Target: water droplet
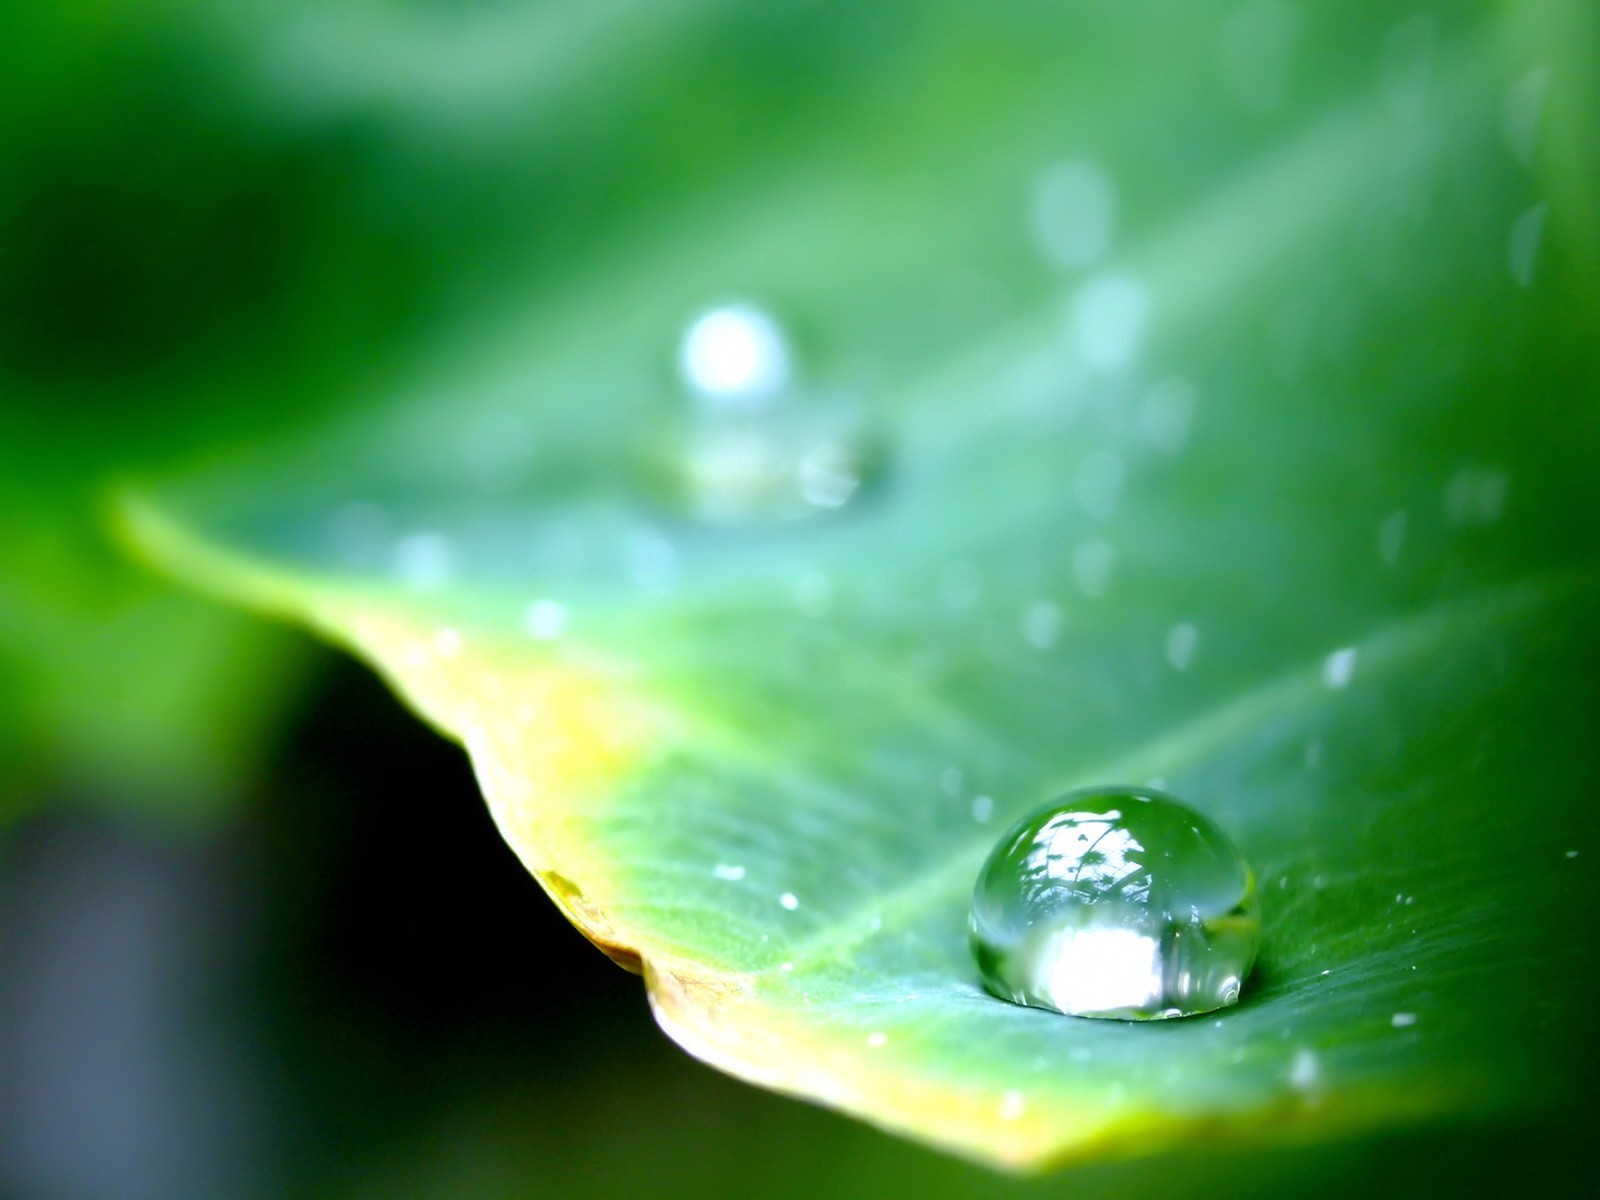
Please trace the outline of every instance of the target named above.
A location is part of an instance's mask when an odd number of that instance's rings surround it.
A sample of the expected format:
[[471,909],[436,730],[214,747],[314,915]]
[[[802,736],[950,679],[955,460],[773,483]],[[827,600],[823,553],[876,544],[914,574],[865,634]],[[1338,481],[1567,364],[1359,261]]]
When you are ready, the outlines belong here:
[[1406,511],[1397,511],[1384,518],[1379,527],[1378,536],[1378,547],[1380,556],[1385,565],[1392,567],[1398,564],[1403,547],[1409,517]]
[[1330,654],[1324,661],[1322,667],[1322,678],[1324,685],[1333,690],[1343,690],[1353,680],[1357,659],[1357,649],[1353,647],[1345,647]]
[[1469,467],[1459,471],[1446,483],[1445,508],[1451,522],[1458,525],[1491,525],[1500,518],[1505,504],[1508,482],[1505,472],[1491,467]]
[[567,625],[567,613],[563,604],[547,598],[532,601],[525,609],[523,615],[523,626],[532,638],[545,641],[557,639],[564,633]]
[[746,877],[746,867],[739,865],[718,863],[713,868],[713,874],[716,878],[727,881],[740,881]]
[[1028,644],[1039,650],[1048,650],[1057,642],[1063,622],[1063,615],[1059,606],[1052,602],[1040,600],[1030,605],[1024,613],[1022,623],[1023,635]]
[[1531,286],[1533,282],[1549,204],[1541,202],[1522,212],[1511,224],[1507,241],[1507,266],[1515,282],[1525,288]]
[[1565,852],[1565,858],[1572,859],[1579,857],[1580,851],[1576,849],[1572,849]]
[[807,572],[797,579],[794,586],[794,597],[795,605],[802,615],[813,618],[825,617],[833,606],[833,586],[828,576],[818,572]]
[[1109,272],[1094,277],[1082,286],[1073,298],[1069,313],[1069,324],[1073,342],[1087,367],[1099,373],[1114,373],[1128,368],[1135,362],[1142,344],[1151,308],[1150,295],[1144,284],[1134,275],[1118,272]]
[[759,404],[780,391],[788,384],[790,369],[789,345],[781,327],[767,312],[751,304],[735,304],[711,309],[697,317],[686,330],[680,347],[679,364],[684,382],[694,394],[710,405],[734,407]]
[[420,590],[434,590],[444,585],[453,573],[454,559],[451,543],[443,534],[429,531],[420,531],[401,537],[394,547],[394,570],[405,584]]
[[1146,1020],[1207,1012],[1236,1002],[1260,943],[1260,916],[1253,873],[1230,841],[1211,821],[1164,793],[1144,788],[1093,788],[1071,793],[1013,826],[1000,840],[979,874],[968,929],[985,987],[1000,998],[1075,1015]]
[[1195,386],[1182,378],[1173,377],[1159,381],[1151,387],[1142,404],[1139,415],[1140,425],[1145,437],[1158,449],[1169,454],[1179,454],[1187,441],[1198,396]]
[[1391,1018],[1391,1025],[1396,1028],[1406,1028],[1415,1025],[1417,1018],[1415,1013],[1407,1012],[1395,1012]]
[[1110,248],[1114,224],[1116,201],[1114,189],[1108,176],[1091,162],[1074,161],[1057,164],[1044,173],[1035,192],[1033,211],[1035,228],[1040,244],[1049,260],[1061,267],[1074,268],[1089,266],[1103,258]]
[[695,404],[680,429],[652,439],[646,452],[650,484],[665,502],[704,520],[720,522],[799,518],[844,507],[881,465],[880,447],[867,433],[855,408],[842,400],[813,394],[794,384],[788,340],[775,318],[756,306],[741,303],[712,309],[695,318],[684,335],[679,352],[680,374]]
[[1524,165],[1531,165],[1538,136],[1538,129],[1551,76],[1551,69],[1544,65],[1529,72],[1518,80],[1508,91],[1503,110],[1503,129],[1508,147],[1515,158]]
[[1165,643],[1165,652],[1167,660],[1176,670],[1185,671],[1192,660],[1198,644],[1198,629],[1191,623],[1182,623],[1169,630]]
[[977,795],[972,800],[970,806],[970,813],[974,821],[980,824],[986,824],[993,816],[995,805],[993,799],[986,795]]
[[1295,1052],[1290,1066],[1289,1079],[1291,1086],[1299,1090],[1310,1090],[1320,1082],[1321,1074],[1320,1063],[1315,1053],[1309,1049],[1302,1047]]
[[800,902],[795,894],[791,892],[784,892],[779,897],[779,903],[785,910],[794,911],[800,906]]
[[1101,541],[1090,541],[1078,545],[1073,552],[1073,570],[1075,579],[1080,589],[1090,597],[1103,597],[1108,590],[1115,557],[1113,546]]
[[1221,36],[1221,66],[1225,80],[1239,103],[1248,110],[1260,113],[1269,112],[1281,103],[1288,75],[1289,60],[1298,31],[1299,20],[1294,10],[1281,0],[1258,0],[1236,9],[1223,25]]
[[1074,495],[1085,512],[1094,518],[1106,519],[1113,515],[1120,500],[1125,472],[1124,460],[1109,451],[1099,450],[1089,455],[1080,465],[1073,483]]

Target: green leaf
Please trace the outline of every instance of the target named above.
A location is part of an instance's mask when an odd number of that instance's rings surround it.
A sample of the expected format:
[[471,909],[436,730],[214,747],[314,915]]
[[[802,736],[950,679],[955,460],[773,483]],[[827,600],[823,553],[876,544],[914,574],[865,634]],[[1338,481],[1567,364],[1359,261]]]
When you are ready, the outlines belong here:
[[[1593,896],[1596,672],[1595,291],[1581,213],[1526,215],[1584,166],[1569,154],[1523,166],[1503,134],[1506,91],[1536,66],[1493,19],[1409,17],[1376,27],[1333,6],[1307,14],[1277,103],[1183,48],[1243,35],[1212,13],[1171,14],[1159,40],[1131,19],[1018,5],[993,18],[939,8],[911,36],[876,39],[868,18],[793,18],[816,42],[745,16],[711,28],[756,38],[730,95],[766,96],[760,64],[788,67],[813,113],[809,68],[849,98],[821,129],[774,119],[782,154],[737,144],[699,159],[705,175],[577,275],[552,265],[495,334],[438,334],[402,395],[305,439],[139,489],[121,509],[142,553],[216,592],[308,624],[374,663],[427,720],[465,744],[504,835],[563,910],[613,958],[642,970],[667,1033],[723,1070],[991,1163],[1025,1167],[1227,1137],[1338,1132],[1400,1121],[1558,1106],[1570,1095],[1594,951],[1586,921]],[[981,991],[964,935],[976,869],[1004,825],[1069,787],[1155,780],[1230,830],[1263,882],[1264,952],[1239,1006],[1215,1017],[1144,1025],[1077,1020],[1004,1004]],[[801,520],[698,521],[653,488],[642,458],[673,468],[685,400],[671,374],[674,340],[697,309],[728,296],[765,302],[798,332],[797,423],[820,393],[844,394],[864,411],[886,465],[842,510]],[[1095,164],[1120,196],[1114,253],[1075,274],[1047,267],[1028,218],[1040,178],[1061,159]],[[661,67],[688,99],[645,122],[700,112],[690,53]],[[1539,44],[1558,66],[1576,53],[1552,17]],[[1551,93],[1563,130],[1584,111],[1582,89]]]

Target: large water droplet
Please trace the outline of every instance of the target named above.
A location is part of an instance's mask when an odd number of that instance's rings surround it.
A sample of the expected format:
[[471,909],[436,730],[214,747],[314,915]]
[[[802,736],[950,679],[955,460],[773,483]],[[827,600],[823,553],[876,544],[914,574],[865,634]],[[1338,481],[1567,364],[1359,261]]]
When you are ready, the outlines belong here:
[[1253,872],[1226,835],[1208,819],[1155,788],[1090,788],[1069,794],[1019,822],[1004,835],[978,875],[970,920],[971,943],[986,987],[1002,999],[1074,1015],[1134,1020],[1183,1016],[1207,1012],[1235,1003],[1260,945],[1260,915]]

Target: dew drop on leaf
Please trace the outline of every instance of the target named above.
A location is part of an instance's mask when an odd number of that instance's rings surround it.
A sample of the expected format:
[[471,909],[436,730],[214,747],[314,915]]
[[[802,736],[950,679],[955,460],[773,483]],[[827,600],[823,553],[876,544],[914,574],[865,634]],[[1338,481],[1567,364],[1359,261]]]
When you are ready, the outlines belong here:
[[1185,1016],[1212,1011],[1235,1003],[1260,946],[1261,922],[1253,872],[1228,837],[1207,818],[1156,788],[1105,788],[1072,792],[1010,827],[989,856],[976,883],[968,931],[984,985],[999,998],[1074,1015],[1132,1020]]

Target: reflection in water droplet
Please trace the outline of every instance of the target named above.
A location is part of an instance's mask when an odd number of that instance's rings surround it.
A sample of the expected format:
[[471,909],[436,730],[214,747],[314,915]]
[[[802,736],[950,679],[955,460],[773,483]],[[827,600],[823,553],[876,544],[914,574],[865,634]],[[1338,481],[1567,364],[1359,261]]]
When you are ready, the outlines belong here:
[[1097,598],[1105,595],[1108,589],[1114,564],[1115,553],[1112,546],[1102,541],[1090,541],[1078,545],[1073,552],[1073,567],[1074,577],[1080,589],[1088,596]]
[[1380,523],[1378,535],[1378,547],[1380,556],[1385,565],[1392,567],[1398,564],[1403,547],[1409,517],[1407,512],[1402,510],[1389,515]]
[[1034,198],[1034,225],[1040,244],[1050,261],[1061,267],[1076,268],[1091,265],[1105,256],[1111,245],[1115,214],[1115,193],[1109,177],[1091,162],[1072,161],[1053,165],[1040,179]]
[[1144,1019],[1191,1015],[1234,1004],[1259,948],[1261,925],[1253,873],[1230,841],[1212,822],[1164,793],[1148,788],[1100,788],[1071,793],[1012,827],[1000,840],[978,877],[968,928],[984,985],[1002,999],[1081,1016]]
[[1183,449],[1188,437],[1198,396],[1195,386],[1185,379],[1173,377],[1159,381],[1151,387],[1140,408],[1140,426],[1146,438],[1158,449],[1169,454],[1177,454]]
[[1089,455],[1078,468],[1073,485],[1074,495],[1085,512],[1096,518],[1106,519],[1113,515],[1120,500],[1125,472],[1124,460],[1110,451],[1098,450]]
[[1513,156],[1524,165],[1531,165],[1537,141],[1540,121],[1551,77],[1551,69],[1546,65],[1525,73],[1508,91],[1503,110],[1503,129],[1507,145]]
[[1039,650],[1049,650],[1058,640],[1063,621],[1063,615],[1059,605],[1042,599],[1030,605],[1024,613],[1022,623],[1023,635],[1028,644]]
[[1096,372],[1112,373],[1131,367],[1136,360],[1143,341],[1151,307],[1150,296],[1144,284],[1135,276],[1125,273],[1105,273],[1090,279],[1073,297],[1069,311],[1069,326],[1073,342],[1087,367]]
[[1173,668],[1180,671],[1186,670],[1192,660],[1198,645],[1198,628],[1190,623],[1182,623],[1170,629],[1166,637],[1165,648],[1166,658]]
[[1548,203],[1540,202],[1522,213],[1512,222],[1507,239],[1507,266],[1515,282],[1525,288],[1533,284],[1548,207]]
[[1260,113],[1271,111],[1281,103],[1287,81],[1290,58],[1298,32],[1299,21],[1295,10],[1281,0],[1257,0],[1235,10],[1224,23],[1221,33],[1220,56],[1224,79],[1239,103],[1248,110]]
[[563,634],[567,625],[567,614],[565,606],[548,598],[535,600],[526,607],[523,613],[523,626],[532,637],[538,640],[554,640]]
[[680,349],[680,369],[687,387],[706,403],[716,406],[742,406],[760,403],[783,389],[789,381],[790,355],[786,338],[780,326],[767,312],[753,305],[739,304],[711,309],[695,319],[685,333]]
[[1334,652],[1325,659],[1322,668],[1322,678],[1325,685],[1331,690],[1341,690],[1348,686],[1354,675],[1357,659],[1357,649],[1353,647],[1345,647]]

